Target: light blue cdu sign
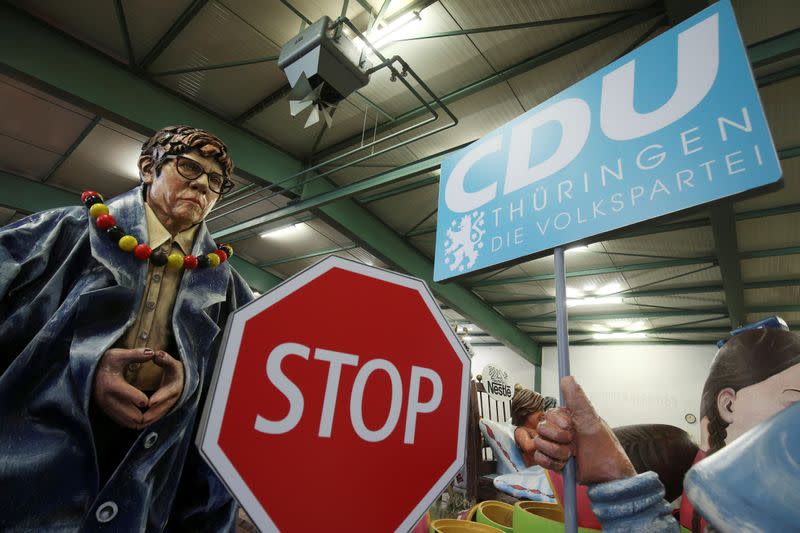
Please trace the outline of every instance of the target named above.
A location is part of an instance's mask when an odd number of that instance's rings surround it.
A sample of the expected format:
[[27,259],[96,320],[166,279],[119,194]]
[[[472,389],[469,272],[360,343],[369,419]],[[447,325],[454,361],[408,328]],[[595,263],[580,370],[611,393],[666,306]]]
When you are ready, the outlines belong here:
[[442,163],[441,171],[434,279],[438,281],[494,266],[629,225],[779,181],[782,172],[761,105],[747,56],[729,0],[722,0],[453,155]]

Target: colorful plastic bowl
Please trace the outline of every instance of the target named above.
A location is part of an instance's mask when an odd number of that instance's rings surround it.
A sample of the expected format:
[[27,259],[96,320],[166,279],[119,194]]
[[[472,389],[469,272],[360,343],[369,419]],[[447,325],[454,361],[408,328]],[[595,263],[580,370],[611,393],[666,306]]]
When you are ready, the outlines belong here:
[[513,514],[514,506],[503,502],[490,500],[478,503],[476,517],[477,522],[489,525],[506,533],[513,533]]
[[453,519],[439,519],[433,521],[430,525],[430,533],[503,533],[502,531],[486,524]]

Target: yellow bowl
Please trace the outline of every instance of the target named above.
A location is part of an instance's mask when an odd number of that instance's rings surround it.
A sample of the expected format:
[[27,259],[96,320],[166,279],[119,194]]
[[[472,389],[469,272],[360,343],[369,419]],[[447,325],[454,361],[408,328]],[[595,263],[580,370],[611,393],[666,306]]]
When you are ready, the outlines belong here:
[[488,525],[479,523],[453,519],[439,519],[433,521],[430,525],[430,529],[431,533],[504,533],[500,530]]
[[506,533],[513,533],[513,506],[503,502],[490,500],[479,503],[476,515],[477,522],[489,525]]

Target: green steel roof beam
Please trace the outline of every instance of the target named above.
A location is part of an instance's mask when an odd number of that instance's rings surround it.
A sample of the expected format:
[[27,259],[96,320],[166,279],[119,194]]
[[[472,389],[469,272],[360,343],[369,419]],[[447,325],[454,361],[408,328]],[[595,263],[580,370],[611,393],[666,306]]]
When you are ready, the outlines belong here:
[[[663,289],[643,290],[631,289],[614,293],[614,296],[619,296],[625,298],[671,296],[677,295],[698,294],[723,291],[723,287],[720,283],[715,285],[684,287],[679,287]],[[555,297],[543,297],[541,298],[517,299],[486,302],[495,307],[505,307],[523,305],[532,305],[555,304]]]
[[266,292],[281,283],[283,279],[270,273],[247,261],[240,257],[235,255],[230,260],[236,270],[246,281],[250,287],[262,293]]
[[[693,258],[684,258],[616,266],[581,270],[566,273],[566,277],[579,277],[592,275],[616,273],[702,264],[717,264],[717,258],[713,256],[702,256]],[[488,279],[472,283],[470,286],[474,288],[480,287],[524,283],[554,279],[553,274],[541,274],[539,275]],[[738,255],[739,259],[747,259],[773,257],[800,254],[800,246],[739,252]]]
[[[79,195],[71,192],[5,172],[0,171],[0,189],[7,191],[14,191],[0,197],[0,204],[10,208],[28,213],[33,213],[59,207],[80,205]],[[245,279],[249,285],[260,292],[264,292],[280,283],[282,279],[262,270],[238,256],[233,256],[231,261],[237,270]]]
[[[437,297],[465,316],[469,317],[471,321],[529,361],[536,365],[541,365],[541,351],[539,346],[524,333],[474,294],[456,283],[440,284],[433,281],[433,266],[430,261],[411,245],[404,240],[387,225],[350,198],[341,198],[336,201],[322,205],[319,209],[324,218],[337,226],[346,233],[355,234],[363,245],[378,257],[390,264],[394,265],[413,276],[423,279]],[[329,181],[320,179],[307,184],[304,196],[317,197],[336,190]]]
[[[229,236],[239,232],[255,228],[261,225],[296,215],[305,211],[323,206],[329,203],[378,188],[394,182],[425,173],[437,168],[441,163],[454,149],[442,152],[421,160],[339,188],[328,188],[320,189],[326,191],[314,196],[304,195],[303,199],[258,217],[235,224],[217,231],[213,236],[217,239]],[[322,181],[313,177],[308,181]]]
[[793,147],[782,149],[778,151],[779,157],[781,159],[785,159],[792,158],[800,156],[800,146]]
[[[608,267],[581,270],[566,273],[566,277],[579,277],[593,275],[628,272],[635,271],[703,264],[714,264],[716,260],[712,255],[692,258],[684,258]],[[470,286],[474,288],[481,287],[523,283],[534,281],[541,281],[554,279],[554,274],[541,274],[539,275],[525,276],[495,279],[496,278],[488,279],[472,283]]]
[[437,175],[391,189],[387,191],[374,193],[357,199],[361,204],[366,204],[388,198],[439,183],[439,176]]
[[800,74],[800,65],[796,65],[770,74],[759,76],[756,80],[758,87],[761,88],[792,78]]
[[239,168],[269,183],[301,170],[300,162],[249,133],[185,101],[74,39],[50,28],[32,17],[6,4],[0,4],[0,62],[7,73],[55,90],[59,95],[80,105],[141,132],[148,134],[168,124],[188,124],[207,129],[225,140]]
[[350,245],[337,247],[318,251],[298,256],[292,256],[266,262],[259,265],[259,267],[264,268],[301,260],[303,260],[345,251],[346,251],[360,247],[354,243]]
[[736,223],[732,202],[726,198],[712,204],[710,209],[712,230],[716,255],[724,287],[725,301],[733,330],[745,323],[744,292],[738,246]]
[[769,64],[795,55],[800,53],[800,27],[784,33],[750,45],[747,50],[753,68],[758,68]]
[[42,178],[40,183],[46,183],[47,181],[70,156],[91,132],[100,121],[100,116],[95,116],[85,128],[81,132],[77,138],[73,141],[67,149],[58,159]]
[[[727,309],[720,307],[715,307],[711,308],[691,309],[680,309],[660,311],[632,311],[596,314],[570,314],[570,322],[583,321],[613,320],[616,319],[646,319],[680,317],[689,316],[697,316],[720,315],[720,318],[727,317]],[[556,318],[554,314],[551,316],[536,316],[525,318],[519,318],[513,320],[518,325],[555,322]]]
[[124,7],[121,0],[114,0],[115,8],[118,22],[128,58],[128,64],[134,66],[136,63],[128,27],[125,14]]
[[[621,17],[609,23],[563,43],[547,51],[527,59],[480,80],[452,92],[439,99],[446,105],[478,92],[560,58],[573,52],[596,43],[610,36],[628,29],[663,13],[663,7],[658,3],[637,11],[633,14]],[[427,112],[427,108],[420,106],[380,125],[377,132],[381,132],[411,120],[422,116]],[[318,154],[320,159],[342,150],[360,141],[360,135],[356,135],[322,151]]]
[[147,70],[151,64],[155,62],[160,55],[174,40],[204,7],[209,0],[193,0],[191,4],[187,7],[168,30],[145,56],[138,66],[143,70]]
[[74,193],[6,172],[0,171],[0,189],[6,192],[0,198],[0,205],[28,213],[33,213],[59,207],[63,207],[80,204],[80,199]]
[[154,77],[189,73],[213,70],[232,68],[236,67],[277,61],[278,57],[273,55],[250,59],[241,60],[209,65],[204,65],[151,73]]
[[[712,285],[681,287],[658,289],[633,289],[621,291],[614,294],[623,298],[646,297],[656,297],[721,292],[725,289],[721,283]],[[778,288],[794,286],[800,286],[800,279],[783,279],[755,282],[743,282],[743,290],[753,290],[767,288]],[[505,307],[521,305],[538,305],[555,303],[555,297],[543,297],[539,298],[493,301],[486,302],[494,307]]]
[[398,39],[393,42],[414,41],[482,33],[504,31],[532,28],[586,21],[601,18],[618,17],[628,15],[635,12],[635,10],[621,10],[617,11],[606,12],[553,19],[541,20],[505,25],[480,27],[434,33]]

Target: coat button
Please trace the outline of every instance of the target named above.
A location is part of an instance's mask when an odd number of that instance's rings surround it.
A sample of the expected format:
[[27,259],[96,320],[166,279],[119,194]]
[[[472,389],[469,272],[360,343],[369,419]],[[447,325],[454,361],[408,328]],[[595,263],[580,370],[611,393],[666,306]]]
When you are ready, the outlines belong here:
[[158,434],[154,432],[151,432],[145,437],[144,446],[147,449],[151,448],[156,442],[158,438]]
[[114,519],[118,512],[118,508],[116,504],[112,501],[106,501],[97,508],[96,515],[97,520],[102,523],[106,523]]

